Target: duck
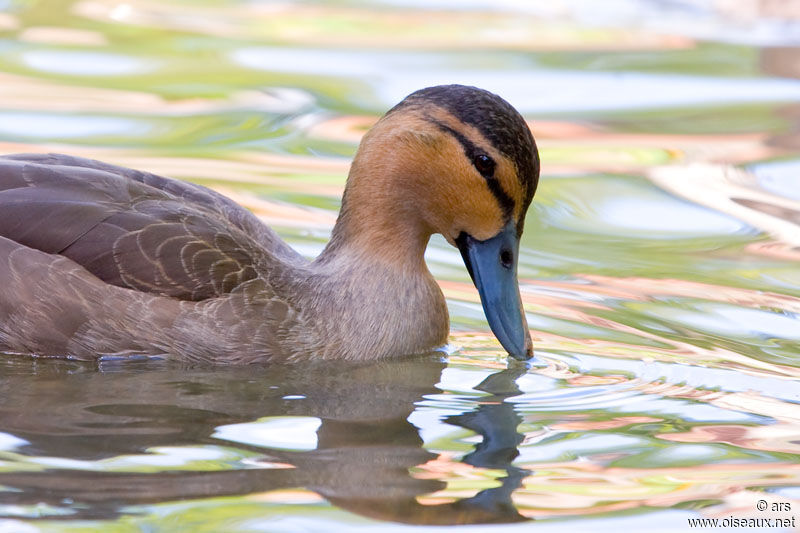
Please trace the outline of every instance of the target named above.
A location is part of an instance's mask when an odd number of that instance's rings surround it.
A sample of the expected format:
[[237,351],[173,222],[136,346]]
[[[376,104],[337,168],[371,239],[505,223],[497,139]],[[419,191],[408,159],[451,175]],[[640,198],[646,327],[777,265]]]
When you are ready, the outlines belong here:
[[532,342],[520,296],[516,270],[524,221],[538,184],[540,161],[532,131],[518,111],[500,96],[479,88],[461,85],[443,85],[417,90],[386,112],[362,138],[349,170],[339,214],[327,245],[313,261],[303,257],[249,211],[223,195],[199,185],[89,159],[61,154],[17,154],[0,156],[0,353],[92,361],[117,358],[148,357],[199,363],[242,364],[328,359],[367,361],[430,352],[447,344],[450,321],[443,293],[425,264],[424,253],[432,235],[440,234],[459,251],[477,290],[490,328],[509,355],[525,361],[533,356]]

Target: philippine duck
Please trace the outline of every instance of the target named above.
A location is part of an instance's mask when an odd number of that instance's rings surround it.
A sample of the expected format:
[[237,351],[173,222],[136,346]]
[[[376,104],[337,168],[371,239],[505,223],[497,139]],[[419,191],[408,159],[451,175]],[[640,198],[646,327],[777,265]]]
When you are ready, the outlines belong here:
[[440,233],[459,250],[479,292],[489,325],[505,349],[517,359],[531,358],[532,344],[517,285],[518,248],[525,215],[537,186],[540,162],[533,137],[521,114],[498,95],[474,87],[447,85],[417,90],[385,114],[363,138],[350,169],[339,215],[329,243],[317,258],[308,262],[246,209],[206,187],[92,160],[57,154],[25,154],[0,157],[0,351],[89,360],[140,355],[188,361],[244,363],[299,360],[304,358],[368,360],[429,351],[447,343],[449,320],[444,296],[425,264],[424,253],[431,234]]

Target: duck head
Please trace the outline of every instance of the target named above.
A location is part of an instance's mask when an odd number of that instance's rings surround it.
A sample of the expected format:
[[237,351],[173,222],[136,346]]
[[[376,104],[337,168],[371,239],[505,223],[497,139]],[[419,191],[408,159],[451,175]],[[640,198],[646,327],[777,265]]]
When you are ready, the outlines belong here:
[[[508,353],[519,360],[532,357],[532,343],[520,297],[517,278],[519,244],[525,217],[538,183],[539,159],[534,139],[523,117],[508,103],[497,95],[474,87],[447,85],[423,89],[413,93],[392,109],[365,135],[353,163],[343,203],[343,213],[355,204],[372,206],[381,212],[365,218],[374,222],[371,232],[383,233],[385,242],[395,242],[383,252],[388,258],[401,252],[401,242],[422,242],[420,257],[431,234],[440,233],[459,250],[479,294],[490,327]],[[375,220],[385,221],[383,231],[375,227]]]

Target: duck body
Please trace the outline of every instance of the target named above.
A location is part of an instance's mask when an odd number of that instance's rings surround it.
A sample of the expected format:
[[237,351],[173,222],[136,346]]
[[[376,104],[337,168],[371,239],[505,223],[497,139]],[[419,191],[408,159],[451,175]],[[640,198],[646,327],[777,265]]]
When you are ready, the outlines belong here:
[[[302,257],[252,214],[229,199],[204,187],[87,159],[57,154],[0,156],[0,351],[86,360],[143,355],[190,361],[241,363],[299,360],[305,358],[369,360],[428,351],[446,343],[449,325],[444,296],[424,263],[424,252],[431,234],[439,232],[467,253],[458,238],[487,241],[506,227],[519,227],[533,192],[518,185],[521,204],[510,209],[497,199],[492,187],[509,196],[508,184],[487,182],[471,165],[467,148],[480,140],[454,113],[430,97],[411,98],[396,106],[364,137],[351,169],[340,214],[328,246],[313,262]],[[500,98],[475,88],[445,85],[454,96],[471,96],[492,103]],[[456,174],[470,185],[441,177]],[[514,256],[513,283],[516,290],[516,260]]]
[[55,154],[0,157],[0,173],[3,177],[0,250],[0,283],[4,288],[0,303],[0,346],[9,351],[86,359],[110,356],[178,354],[188,360],[242,362],[289,360],[311,354],[318,358],[347,357],[363,359],[382,357],[398,347],[411,354],[445,342],[449,325],[441,292],[429,273],[352,260],[345,254],[330,253],[314,262],[306,261],[250,212],[205,187],[81,158]]

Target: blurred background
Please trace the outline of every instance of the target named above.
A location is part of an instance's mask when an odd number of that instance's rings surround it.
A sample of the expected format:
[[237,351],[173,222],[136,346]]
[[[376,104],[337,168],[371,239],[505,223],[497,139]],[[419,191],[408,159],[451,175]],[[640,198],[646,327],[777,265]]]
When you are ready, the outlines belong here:
[[[395,522],[436,523],[428,507],[457,522],[540,520],[538,528],[615,527],[683,529],[692,517],[760,516],[755,502],[790,502],[793,513],[771,513],[772,518],[789,518],[800,509],[800,39],[800,2],[793,0],[464,0],[238,1],[0,0],[0,153],[57,151],[88,157],[205,184],[250,208],[308,258],[322,250],[335,220],[350,160],[364,131],[406,94],[429,85],[459,83],[479,86],[507,98],[530,122],[542,159],[542,179],[525,225],[520,261],[521,290],[538,357],[547,365],[516,373],[493,337],[458,252],[437,236],[425,256],[449,301],[455,351],[434,371],[427,389],[417,390],[392,377],[357,398],[397,395],[402,411],[352,415],[360,421],[399,420],[412,449],[427,454],[394,466],[404,477],[441,483],[412,490],[397,504],[394,476],[372,500],[353,496],[347,465],[386,465],[376,456],[352,456],[323,486],[295,477],[278,488],[261,479],[243,484],[231,477],[216,494],[209,479],[186,478],[179,490],[148,498],[122,491],[111,499],[70,494],[88,472],[115,475],[106,490],[131,482],[120,473],[178,471],[271,469],[278,463],[315,473],[325,461],[299,466],[295,457],[255,464],[250,455],[287,446],[298,454],[333,446],[309,420],[338,420],[356,408],[347,402],[332,416],[304,407],[279,431],[289,431],[280,447],[264,438],[263,418],[291,412],[282,395],[268,408],[253,399],[259,390],[290,388],[305,399],[324,377],[269,378],[248,392],[246,413],[230,408],[245,401],[237,387],[253,376],[225,375],[229,399],[208,409],[206,427],[182,442],[121,444],[121,423],[187,429],[199,416],[177,408],[190,394],[186,382],[221,388],[219,372],[195,373],[191,379],[154,374],[163,388],[151,398],[148,415],[118,407],[144,401],[128,372],[101,372],[67,363],[2,362],[4,390],[36,391],[0,415],[0,517],[0,530],[186,530],[233,531],[371,528]],[[503,460],[478,453],[489,435],[504,435]],[[75,420],[54,425],[42,413],[59,401]],[[119,397],[116,410],[103,410],[80,390]],[[343,436],[360,432],[349,426],[334,439],[338,450],[357,446]],[[387,444],[374,435],[357,442],[361,449]],[[85,451],[86,438],[117,444]],[[21,472],[61,472],[40,482]],[[60,440],[65,432],[83,437],[69,448]],[[40,396],[59,382],[60,395]],[[335,386],[322,403],[338,402]],[[107,419],[85,422],[100,410]]]

